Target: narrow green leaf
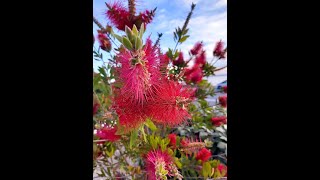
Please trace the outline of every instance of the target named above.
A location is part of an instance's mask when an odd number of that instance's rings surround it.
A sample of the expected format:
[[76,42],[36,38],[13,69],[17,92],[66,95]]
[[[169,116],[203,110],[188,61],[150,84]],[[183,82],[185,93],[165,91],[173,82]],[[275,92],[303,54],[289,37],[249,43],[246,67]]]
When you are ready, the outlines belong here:
[[182,35],[186,35],[189,29],[185,29],[182,33]]
[[122,39],[124,38],[116,34],[114,34],[114,36],[119,42],[123,43],[123,40]]
[[129,40],[132,40],[133,34],[131,29],[127,26],[125,26],[125,32]]
[[142,45],[142,41],[138,36],[135,43],[135,50],[137,50],[141,49]]
[[138,30],[137,29],[136,25],[133,25],[133,27],[132,31],[135,36],[138,36],[139,34]]
[[153,131],[156,131],[157,129],[157,128],[152,121],[148,118],[147,119],[145,123],[145,125]]
[[127,49],[131,51],[132,49],[133,51],[133,47],[132,44],[128,38],[127,37],[123,37],[123,44]]
[[186,39],[190,36],[188,35],[184,36],[179,40],[180,43],[184,43],[182,42],[186,41]]
[[140,29],[139,36],[141,40],[145,31],[145,27],[144,23],[142,23]]
[[211,166],[209,162],[205,162],[203,165],[202,169],[202,173],[205,178],[206,178],[211,175],[212,170]]
[[130,140],[130,144],[129,145],[130,149],[132,149],[132,145],[136,143],[135,142],[138,136],[138,132],[139,131],[135,130],[131,132]]

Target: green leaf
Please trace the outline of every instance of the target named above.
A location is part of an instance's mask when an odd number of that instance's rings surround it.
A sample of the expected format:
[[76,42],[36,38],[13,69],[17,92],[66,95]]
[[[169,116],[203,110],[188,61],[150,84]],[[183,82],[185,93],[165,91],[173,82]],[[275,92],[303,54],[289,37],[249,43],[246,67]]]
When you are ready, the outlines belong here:
[[135,50],[138,50],[142,48],[142,40],[138,37],[137,36],[135,43]]
[[157,129],[157,128],[152,121],[148,118],[147,119],[145,123],[145,125],[153,131],[156,131]]
[[132,44],[128,38],[127,37],[123,37],[123,44],[127,49],[131,51],[132,49],[133,51],[133,47]]
[[145,27],[144,23],[142,23],[140,29],[139,36],[141,40],[145,31]]
[[125,26],[125,32],[129,40],[131,40],[133,36],[132,30],[127,26]]
[[147,139],[146,134],[144,130],[144,126],[141,126],[140,128],[140,132],[141,131],[145,142],[147,142]]
[[130,144],[129,145],[130,149],[132,149],[132,145],[136,143],[135,142],[138,136],[138,132],[139,131],[135,130],[131,132],[130,140]]
[[189,29],[185,29],[182,33],[182,35],[188,34],[187,33]]
[[205,162],[202,167],[202,173],[205,178],[208,178],[211,174],[212,170],[211,166],[209,162]]
[[133,27],[132,31],[135,36],[136,36],[140,35],[137,33],[139,33],[137,29],[136,25],[133,25]]
[[180,43],[184,43],[182,42],[186,41],[186,39],[190,36],[188,35],[184,36],[179,40]]
[[114,36],[119,42],[123,43],[123,37],[116,34],[114,34]]
[[179,169],[183,168],[182,167],[182,164],[177,157],[174,157],[174,162]]

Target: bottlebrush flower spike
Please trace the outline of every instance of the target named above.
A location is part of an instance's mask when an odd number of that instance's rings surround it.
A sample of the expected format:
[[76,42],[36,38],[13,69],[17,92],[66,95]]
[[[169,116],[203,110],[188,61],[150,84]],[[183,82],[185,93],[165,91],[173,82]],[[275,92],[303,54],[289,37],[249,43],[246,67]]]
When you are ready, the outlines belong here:
[[221,124],[226,124],[227,122],[226,123],[227,118],[225,116],[222,116],[218,117],[213,117],[211,120],[215,127],[216,125],[217,127],[223,125]]
[[107,16],[113,25],[117,27],[120,30],[125,31],[125,26],[127,26],[132,29],[134,24],[135,24],[138,29],[140,29],[142,23],[146,25],[151,22],[155,14],[156,9],[155,9],[151,11],[146,10],[145,12],[141,12],[138,16],[134,15],[135,11],[135,6],[134,8],[135,3],[129,3],[130,6],[128,11],[124,6],[123,6],[121,2],[118,1],[111,4],[106,3],[108,9],[106,13]]
[[125,127],[125,132],[128,132],[136,128],[144,122],[146,118],[145,114],[144,109],[141,105],[134,103],[130,100],[128,95],[124,94],[116,93],[114,100],[113,108],[116,110],[117,116],[118,114],[120,124]]
[[169,80],[162,80],[161,87],[157,89],[157,92],[152,101],[148,104],[146,112],[147,112],[149,117],[151,117],[153,121],[171,126],[177,125],[181,123],[191,117],[188,112],[187,105],[193,100],[194,94],[194,90],[190,88],[184,87],[177,82]]
[[192,55],[196,55],[200,53],[202,49],[203,44],[201,42],[197,42],[194,46],[190,51],[190,52]]
[[146,156],[145,162],[146,164],[146,169],[148,176],[147,180],[159,180],[166,179],[166,177],[167,175],[172,176],[174,175],[170,173],[170,166],[173,165],[173,160],[171,156],[166,152],[162,152],[161,150],[153,150],[155,151],[150,151]]
[[122,137],[120,136],[115,134],[117,130],[117,128],[115,127],[111,128],[109,127],[105,127],[102,129],[97,131],[97,136],[101,139],[107,140],[113,142],[118,140]]
[[98,38],[100,46],[100,48],[108,52],[110,52],[112,47],[111,44],[110,40],[108,38],[105,34],[101,33],[98,33]]
[[188,82],[192,82],[196,84],[200,82],[201,81],[203,77],[203,73],[201,67],[196,65],[194,66],[190,69],[186,69],[186,71],[184,75],[186,79]]
[[121,51],[117,56],[117,62],[121,63],[121,67],[116,70],[119,72],[119,81],[124,84],[120,93],[131,98],[131,102],[132,101],[138,104],[142,104],[154,95],[155,92],[159,85],[159,80],[161,76],[160,71],[160,64],[157,56],[156,49],[152,49],[152,43],[150,39],[147,39],[146,43],[143,49],[135,53],[137,54],[130,53],[130,51],[126,50]]
[[218,98],[221,106],[225,108],[227,107],[227,96],[221,96]]
[[206,149],[207,148],[203,148],[197,153],[196,158],[198,160],[202,160],[200,161],[204,162],[210,159],[211,155],[212,155],[210,150]]
[[223,43],[220,39],[219,43],[218,41],[213,52],[213,55],[219,58],[220,59],[221,59],[225,58],[225,54],[226,52],[223,48]]
[[203,67],[204,66],[206,62],[206,58],[205,51],[201,51],[197,56],[195,60],[195,64],[198,66]]
[[200,141],[193,141],[189,139],[182,139],[180,143],[181,145],[181,151],[185,153],[187,155],[192,155],[190,154],[195,153],[199,151],[200,149],[205,148],[205,143]]

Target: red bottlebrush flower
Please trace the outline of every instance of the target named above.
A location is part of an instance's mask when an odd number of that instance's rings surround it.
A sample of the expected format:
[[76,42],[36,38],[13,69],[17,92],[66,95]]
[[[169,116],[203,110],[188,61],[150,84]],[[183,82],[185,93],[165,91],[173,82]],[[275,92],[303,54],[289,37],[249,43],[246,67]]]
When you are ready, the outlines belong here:
[[190,51],[190,52],[192,55],[196,55],[200,53],[202,49],[202,45],[203,47],[202,43],[197,42],[194,46]]
[[226,94],[227,92],[227,86],[223,86],[223,90]]
[[132,101],[129,96],[124,94],[116,93],[116,95],[113,101],[114,102],[113,107],[116,111],[117,115],[118,115],[120,124],[125,127],[124,131],[128,132],[133,129],[138,127],[139,125],[145,121],[146,117],[145,115],[143,106],[139,104],[132,102]]
[[213,52],[213,55],[219,58],[220,59],[221,59],[225,58],[225,54],[226,52],[223,48],[223,42],[220,40],[221,41],[217,42],[216,46]]
[[97,112],[100,106],[100,104],[96,103],[94,104],[93,105],[93,114],[94,116]]
[[220,105],[225,108],[227,107],[227,96],[220,96],[219,99]]
[[205,65],[206,61],[205,51],[203,51],[196,57],[195,62],[195,64],[202,67],[203,66]]
[[187,155],[192,155],[190,154],[198,152],[201,149],[205,147],[205,143],[200,141],[200,142],[196,140],[197,141],[195,141],[188,139],[182,139],[180,142],[181,147],[181,151],[185,153]]
[[108,127],[106,127],[102,129],[97,131],[97,135],[101,140],[104,139],[102,140],[107,140],[113,142],[118,140],[122,137],[121,136],[114,134],[117,132],[117,128],[116,127],[112,128]]
[[157,93],[150,104],[148,104],[146,112],[148,113],[149,117],[151,117],[154,121],[159,123],[164,124],[171,126],[177,125],[181,123],[188,118],[190,118],[187,108],[188,104],[193,100],[193,96],[194,90],[190,88],[184,87],[177,82],[168,80],[163,80],[160,88],[157,89]]
[[143,23],[144,23],[146,28],[147,24],[151,22],[155,14],[154,11],[149,12],[151,11],[146,10],[145,12],[141,12],[138,16],[131,15],[129,11],[120,2],[116,2],[112,4],[111,5],[107,3],[106,4],[109,9],[106,13],[107,16],[113,25],[120,30],[125,31],[125,26],[127,26],[132,29],[134,24],[139,30],[141,25]]
[[152,43],[150,39],[147,39],[146,43],[142,51],[139,51],[136,55],[132,55],[128,50],[124,50],[120,52],[117,56],[117,62],[121,63],[121,67],[117,69],[119,76],[119,81],[124,84],[121,89],[121,93],[131,98],[131,100],[139,104],[145,104],[143,103],[149,99],[147,98],[152,98],[159,84],[159,80],[161,76],[160,71],[160,64],[157,56],[156,49],[152,49]]
[[161,54],[160,57],[160,67],[162,68],[166,68],[169,63],[169,59],[170,60],[168,56],[165,54]]
[[217,169],[220,173],[222,176],[227,177],[227,166],[225,166],[225,165],[220,163],[217,167]]
[[111,45],[110,41],[106,35],[102,33],[99,33],[98,35],[99,45],[100,43],[100,48],[108,52],[112,51],[111,50]]
[[133,27],[133,23],[129,20],[130,14],[128,10],[123,6],[121,2],[115,2],[111,5],[107,3],[106,4],[109,9],[106,13],[107,16],[113,25],[120,30],[123,30],[124,32],[126,25],[131,28]]
[[198,66],[195,65],[193,68],[189,69],[187,69],[184,75],[186,79],[186,80],[190,82],[190,81],[194,83],[198,83],[202,80],[203,76],[202,69]]
[[173,64],[177,66],[183,65],[184,63],[183,53],[181,52],[180,51],[178,58],[177,59],[173,61]]
[[209,149],[203,148],[197,153],[196,158],[198,160],[202,160],[200,161],[204,162],[210,159],[211,155],[211,151],[207,150]]
[[[170,166],[173,165],[173,161],[171,156],[166,152],[162,152],[161,150],[153,150],[155,151],[150,151],[146,156],[145,163],[146,161],[146,169],[148,176],[147,180],[158,180],[167,175],[171,176],[174,175],[170,173]],[[165,170],[169,173],[165,174],[160,173],[164,171]]]
[[175,147],[176,145],[176,134],[169,134],[168,137],[170,140],[170,145]]
[[228,123],[226,121],[227,118],[225,116],[222,116],[218,117],[213,117],[211,120],[215,127],[216,125],[217,127],[223,124],[224,124]]

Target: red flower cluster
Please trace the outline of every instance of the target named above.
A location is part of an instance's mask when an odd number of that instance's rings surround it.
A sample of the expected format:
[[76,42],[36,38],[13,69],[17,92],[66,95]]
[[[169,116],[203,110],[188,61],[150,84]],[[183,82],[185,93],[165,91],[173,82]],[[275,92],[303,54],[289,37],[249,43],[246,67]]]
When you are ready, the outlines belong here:
[[170,140],[170,145],[174,147],[176,146],[176,134],[169,134],[168,137]]
[[106,127],[102,129],[97,131],[97,135],[100,139],[107,140],[113,142],[118,140],[122,137],[121,136],[114,134],[117,132],[117,128],[116,127],[112,128]]
[[215,127],[216,125],[217,127],[223,124],[224,124],[228,123],[226,122],[227,118],[225,116],[222,116],[218,117],[213,117],[211,120]]
[[102,33],[98,33],[98,38],[100,46],[100,48],[108,52],[112,51],[111,50],[111,43],[107,36],[106,35]]
[[220,59],[224,59],[225,57],[226,51],[227,50],[223,49],[223,42],[220,40],[221,41],[217,42],[216,46],[213,52],[213,55],[219,58]]
[[221,106],[225,108],[227,107],[227,96],[221,96],[218,98]]
[[200,161],[204,162],[210,159],[211,155],[211,151],[205,148],[203,148],[197,153],[196,158],[198,160],[202,160]]
[[185,77],[188,82],[198,83],[202,80],[203,76],[203,72],[202,69],[203,67],[206,63],[206,59],[205,52],[203,49],[203,44],[198,42],[194,46],[190,51],[191,54],[195,56],[195,63],[193,66],[193,67],[186,69],[185,73],[184,74]]
[[127,26],[132,29],[135,24],[139,29],[141,25],[143,23],[146,25],[151,22],[155,14],[154,11],[150,11],[146,10],[145,12],[141,12],[138,16],[133,15],[133,16],[130,14],[129,9],[125,8],[122,3],[118,1],[111,4],[106,3],[108,9],[106,13],[107,16],[113,25],[114,25],[120,30],[125,31],[125,26]]
[[116,61],[121,64],[116,70],[120,77],[115,82],[123,86],[119,89],[115,89],[114,105],[113,105],[119,117],[120,124],[126,127],[127,130],[134,128],[144,122],[147,117],[149,117],[156,122],[172,126],[177,125],[185,120],[190,116],[187,110],[188,104],[193,100],[194,90],[183,86],[175,81],[167,80],[167,78],[161,74],[161,67],[164,67],[168,60],[167,56],[159,53],[159,49],[153,48],[151,40],[147,39],[145,46],[142,50],[134,53],[124,49],[117,55]]

